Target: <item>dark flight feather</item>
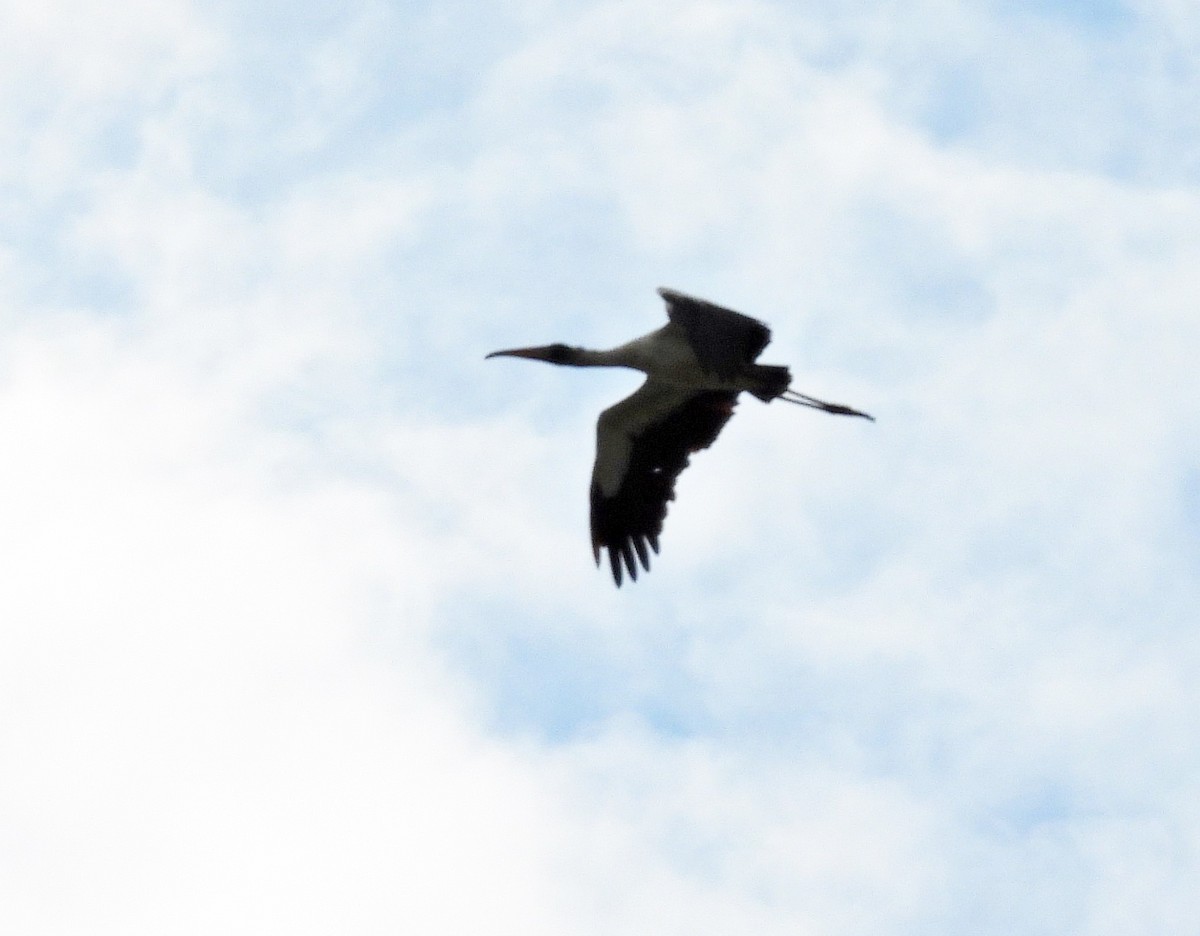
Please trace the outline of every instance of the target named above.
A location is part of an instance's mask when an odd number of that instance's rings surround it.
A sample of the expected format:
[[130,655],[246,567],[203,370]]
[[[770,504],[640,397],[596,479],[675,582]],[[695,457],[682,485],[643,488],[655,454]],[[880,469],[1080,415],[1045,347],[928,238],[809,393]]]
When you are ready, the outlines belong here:
[[711,446],[733,414],[737,393],[722,391],[697,393],[659,422],[651,425],[634,438],[629,467],[615,496],[605,497],[596,482],[591,487],[591,528],[593,545],[598,561],[600,548],[607,548],[614,581],[620,587],[625,572],[636,582],[639,566],[649,571],[649,549],[657,553],[668,502],[674,499],[675,479],[688,466],[690,454]]
[[765,324],[751,317],[712,303],[666,288],[661,288],[657,291],[667,304],[669,320],[685,329],[689,342],[702,366],[724,379],[733,379],[755,361],[770,341],[771,331]]

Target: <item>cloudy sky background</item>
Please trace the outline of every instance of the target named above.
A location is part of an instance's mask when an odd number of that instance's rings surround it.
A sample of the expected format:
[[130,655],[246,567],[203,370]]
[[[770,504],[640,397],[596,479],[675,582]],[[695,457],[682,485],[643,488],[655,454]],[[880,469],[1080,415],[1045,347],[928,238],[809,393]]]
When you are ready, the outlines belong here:
[[[756,2],[717,0],[467,3],[4,2],[0,6],[0,557],[0,916],[12,933],[1027,934],[1179,934],[1200,929],[1200,393],[1200,7],[1183,0]],[[619,591],[591,563],[585,510],[595,414],[638,384],[635,376],[482,359],[492,349],[554,340],[607,347],[658,326],[665,284],[763,317],[776,334],[764,360],[792,364],[799,389],[873,411],[876,425],[747,401],[718,444],[683,475],[653,574]]]

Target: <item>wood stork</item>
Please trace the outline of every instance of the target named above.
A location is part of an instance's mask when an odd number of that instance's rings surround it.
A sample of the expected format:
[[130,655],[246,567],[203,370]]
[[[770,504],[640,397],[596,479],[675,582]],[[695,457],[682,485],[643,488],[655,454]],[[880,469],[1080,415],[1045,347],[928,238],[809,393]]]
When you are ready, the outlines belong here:
[[689,455],[711,445],[732,415],[739,393],[746,391],[765,402],[780,399],[833,414],[874,418],[847,406],[827,402],[790,390],[791,374],[786,366],[754,363],[770,339],[770,329],[756,318],[663,287],[657,291],[667,304],[668,325],[610,350],[593,350],[560,344],[496,351],[486,356],[528,358],[560,365],[625,367],[643,371],[648,378],[635,393],[601,413],[597,427],[597,449],[590,489],[592,546],[596,564],[600,565],[601,549],[607,549],[614,582],[620,587],[625,572],[636,581],[640,565],[649,572],[649,549],[658,554],[660,535],[677,476],[689,465]]

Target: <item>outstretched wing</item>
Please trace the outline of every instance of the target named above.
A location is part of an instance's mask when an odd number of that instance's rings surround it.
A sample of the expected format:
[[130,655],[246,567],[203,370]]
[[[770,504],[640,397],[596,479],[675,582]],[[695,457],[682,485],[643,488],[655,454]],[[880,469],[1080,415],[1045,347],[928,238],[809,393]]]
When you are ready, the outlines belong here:
[[717,305],[667,288],[659,288],[658,293],[667,303],[669,320],[685,329],[688,341],[702,366],[706,369],[725,379],[732,379],[744,368],[755,361],[770,341],[771,333],[767,326],[756,319]]
[[688,466],[690,454],[711,445],[733,413],[737,392],[717,391],[695,392],[649,379],[634,394],[601,413],[597,428],[597,452],[591,486],[591,528],[594,556],[599,565],[601,548],[608,549],[613,578],[619,588],[625,571],[636,581],[639,565],[649,571],[649,550],[659,552],[659,538],[670,500],[674,499],[675,478]]

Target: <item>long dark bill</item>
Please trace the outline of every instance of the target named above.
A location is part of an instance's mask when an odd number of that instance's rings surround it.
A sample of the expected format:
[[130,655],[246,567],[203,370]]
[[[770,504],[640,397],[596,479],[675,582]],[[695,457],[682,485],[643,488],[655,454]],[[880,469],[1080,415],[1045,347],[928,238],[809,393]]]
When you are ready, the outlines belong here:
[[548,355],[549,348],[545,346],[536,346],[538,347],[521,348],[495,351],[486,355],[485,359],[503,356],[525,358],[539,360],[545,360]]
[[777,398],[787,402],[818,409],[831,414],[862,417],[870,421],[875,421],[873,416],[844,405],[826,402],[797,392],[789,389]]

